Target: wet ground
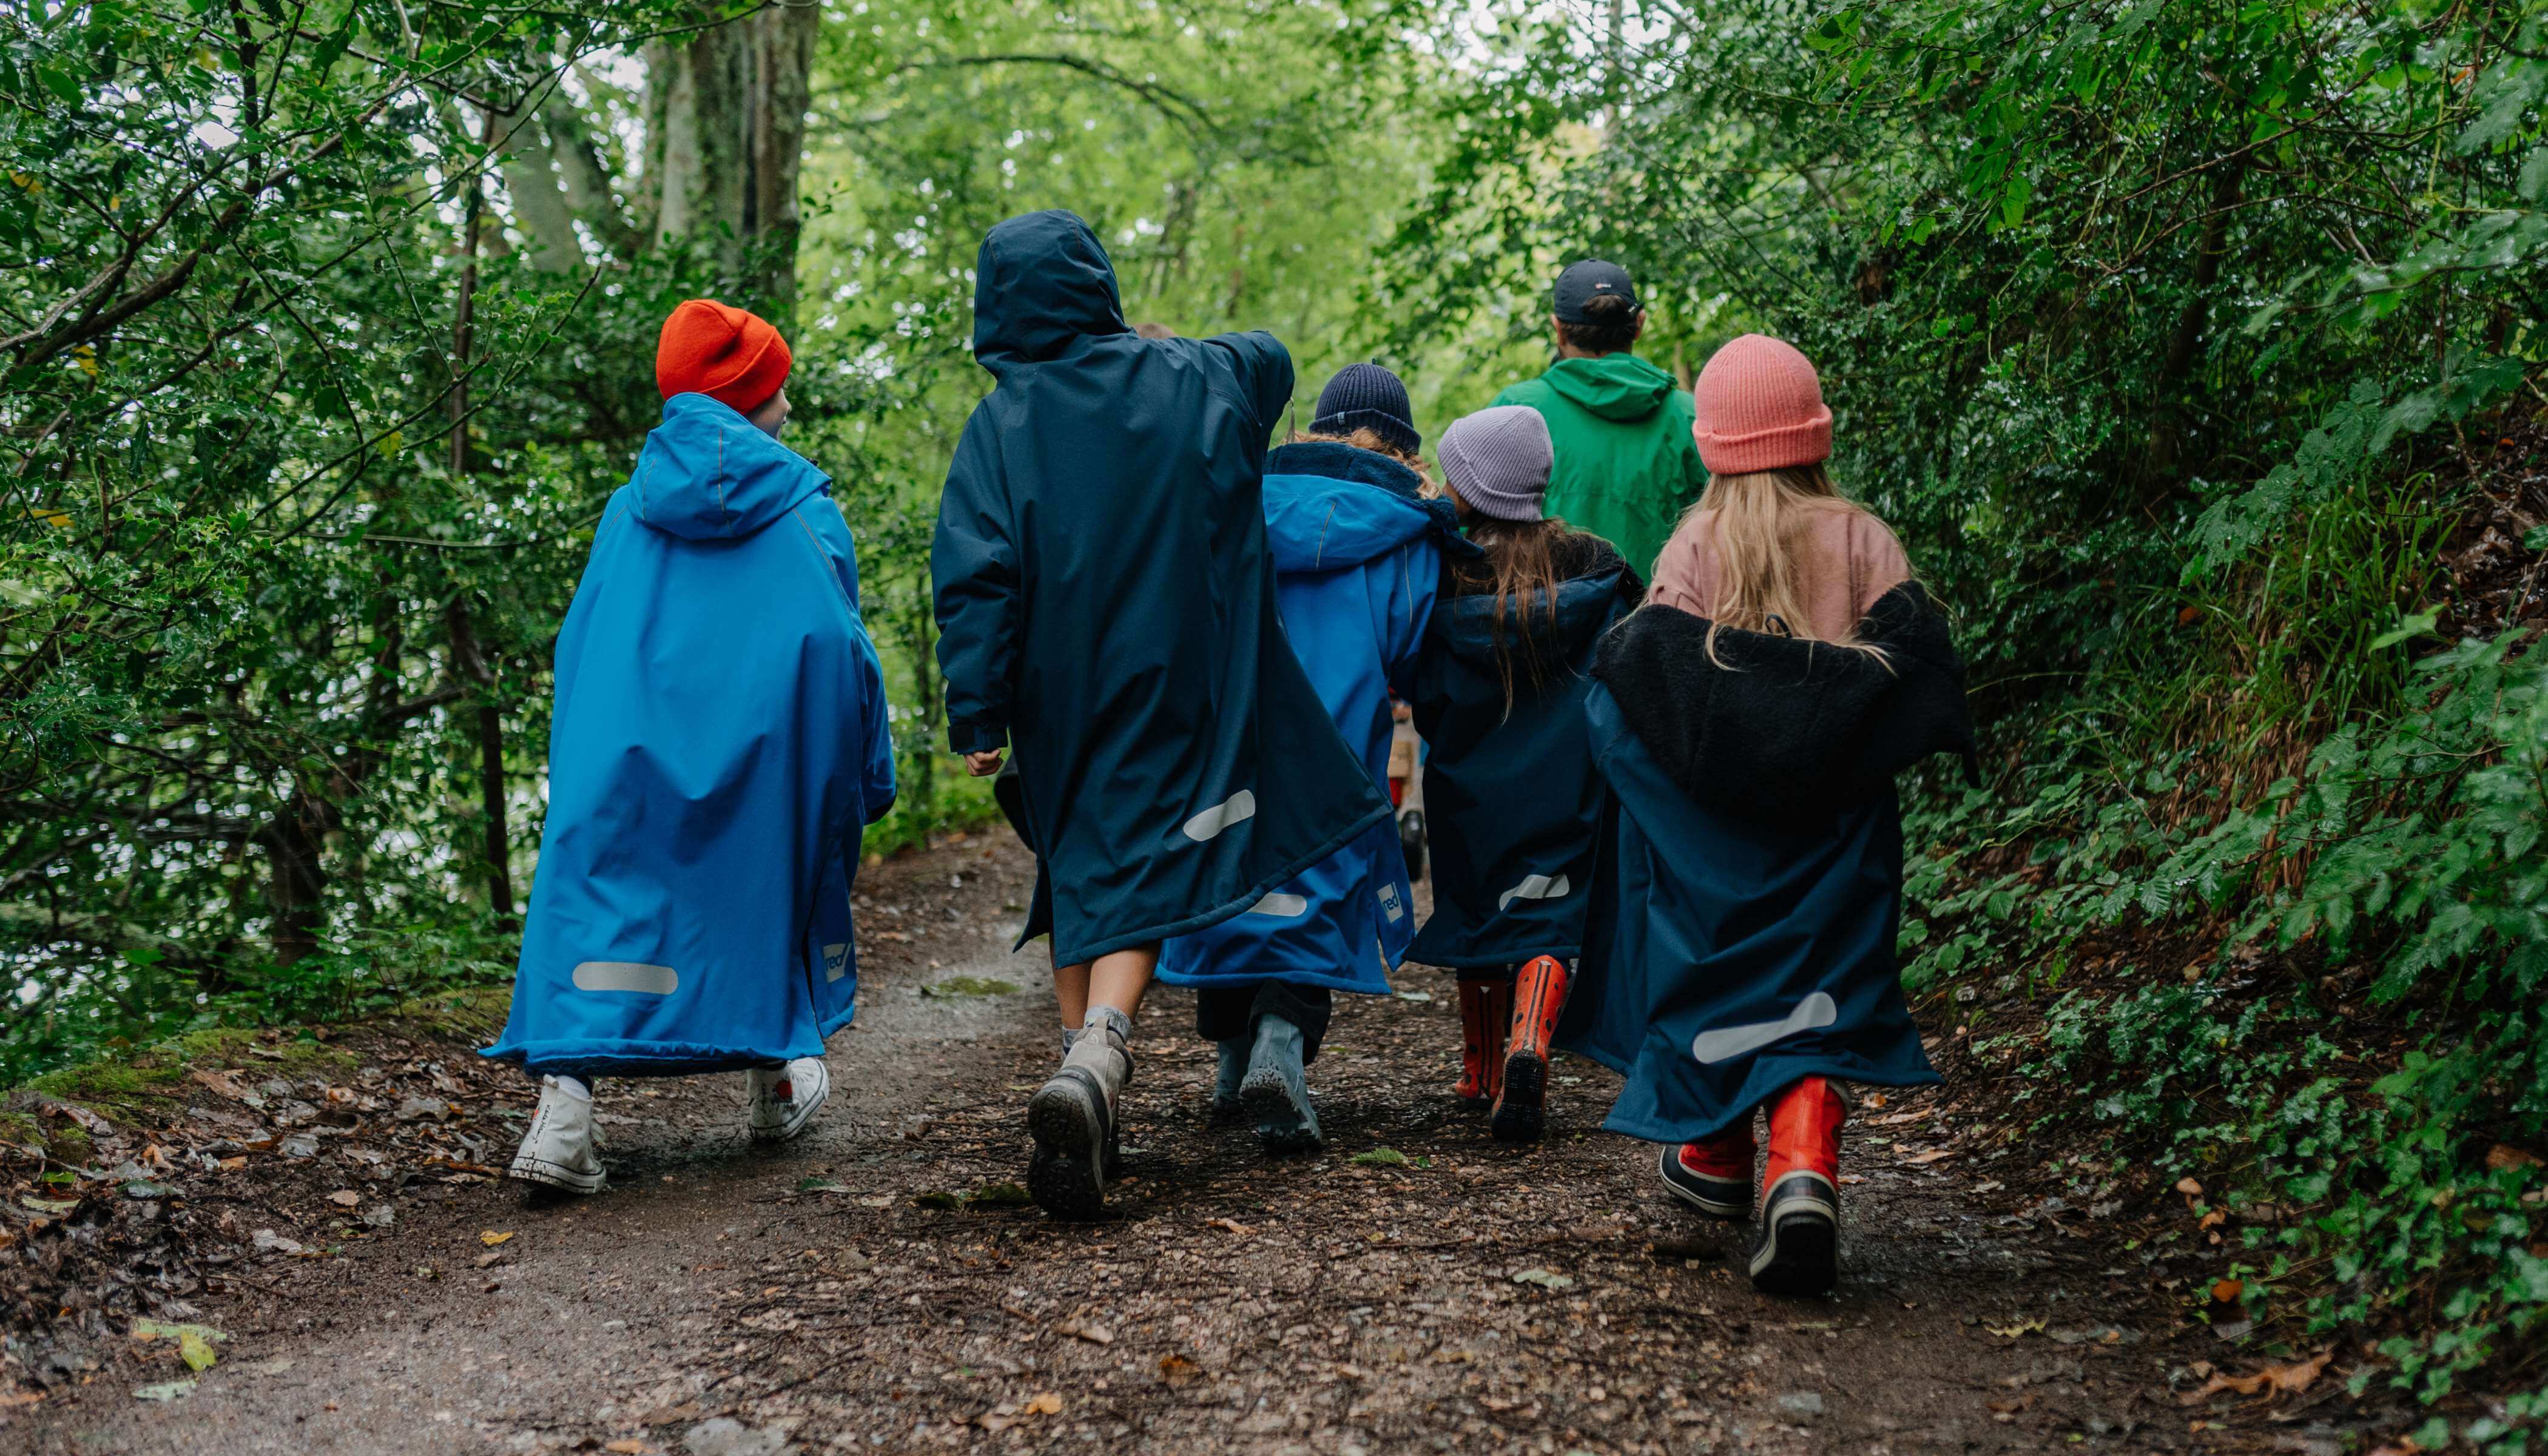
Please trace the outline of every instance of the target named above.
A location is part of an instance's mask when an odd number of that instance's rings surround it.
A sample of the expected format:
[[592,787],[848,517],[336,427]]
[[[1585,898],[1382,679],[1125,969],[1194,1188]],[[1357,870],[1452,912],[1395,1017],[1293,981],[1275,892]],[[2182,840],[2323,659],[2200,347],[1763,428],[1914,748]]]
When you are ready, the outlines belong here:
[[[1410,968],[1398,999],[1346,998],[1314,1076],[1332,1145],[1317,1159],[1269,1160],[1247,1131],[1207,1125],[1211,1048],[1192,1038],[1190,998],[1163,990],[1142,1013],[1128,1116],[1130,1168],[1107,1223],[1066,1227],[1022,1204],[1022,1103],[1058,1054],[1041,961],[1006,952],[1032,866],[1006,838],[943,849],[869,871],[862,903],[862,1014],[832,1045],[835,1100],[803,1140],[770,1151],[745,1142],[740,1077],[601,1086],[612,1186],[595,1199],[531,1211],[513,1188],[467,1173],[398,1184],[394,1223],[367,1228],[334,1212],[304,1214],[203,1299],[198,1319],[230,1336],[182,1399],[138,1400],[133,1392],[185,1375],[167,1341],[150,1341],[0,1413],[0,1450],[94,1453],[690,1452],[992,1449],[1256,1452],[1986,1452],[2350,1449],[2336,1382],[2272,1405],[2185,1406],[2177,1393],[2230,1357],[2118,1239],[2009,1192],[2035,1152],[1974,1114],[1990,1089],[1955,1088],[1859,1109],[1845,1143],[1844,1284],[1829,1300],[1770,1300],[1740,1275],[1741,1228],[1702,1220],[1663,1194],[1649,1147],[1595,1132],[1615,1079],[1581,1061],[1557,1067],[1550,1142],[1504,1150],[1451,1098],[1459,1032],[1449,977]],[[529,1089],[498,1082],[484,1120],[518,1129]]]

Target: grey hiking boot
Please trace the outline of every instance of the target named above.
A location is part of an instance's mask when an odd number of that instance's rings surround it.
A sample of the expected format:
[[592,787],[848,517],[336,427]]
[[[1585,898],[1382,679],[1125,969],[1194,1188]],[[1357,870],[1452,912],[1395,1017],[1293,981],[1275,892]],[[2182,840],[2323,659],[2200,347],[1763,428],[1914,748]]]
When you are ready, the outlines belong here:
[[1090,1221],[1102,1215],[1105,1181],[1117,1156],[1117,1109],[1133,1069],[1126,1044],[1130,1019],[1113,1008],[1095,1007],[1070,1047],[1061,1067],[1031,1099],[1028,1111],[1029,1130],[1035,1141],[1027,1187],[1038,1206],[1055,1218]]
[[1217,1042],[1218,1063],[1211,1107],[1211,1123],[1215,1126],[1234,1123],[1244,1116],[1245,1109],[1240,1096],[1241,1085],[1249,1066],[1250,1042],[1245,1037]]
[[571,1089],[554,1076],[543,1076],[537,1110],[506,1174],[509,1179],[578,1195],[597,1192],[605,1182],[591,1095],[580,1083]]
[[1267,1014],[1258,1018],[1256,1038],[1240,1090],[1242,1105],[1256,1121],[1259,1139],[1267,1151],[1277,1153],[1311,1153],[1323,1148],[1323,1137],[1306,1086],[1305,1040],[1301,1029],[1279,1016]]

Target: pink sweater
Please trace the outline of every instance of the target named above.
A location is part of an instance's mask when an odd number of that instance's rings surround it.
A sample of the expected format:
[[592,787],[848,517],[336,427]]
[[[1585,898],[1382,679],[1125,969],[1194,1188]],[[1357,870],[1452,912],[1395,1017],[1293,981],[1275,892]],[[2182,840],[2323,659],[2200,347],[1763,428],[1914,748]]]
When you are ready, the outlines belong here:
[[[1879,597],[1911,578],[1910,566],[1899,542],[1881,521],[1863,510],[1819,506],[1806,527],[1805,554],[1797,577],[1808,622],[1792,625],[1799,634],[1825,641],[1844,641]],[[1721,564],[1715,541],[1715,510],[1703,510],[1684,521],[1658,558],[1647,600],[1712,619]]]

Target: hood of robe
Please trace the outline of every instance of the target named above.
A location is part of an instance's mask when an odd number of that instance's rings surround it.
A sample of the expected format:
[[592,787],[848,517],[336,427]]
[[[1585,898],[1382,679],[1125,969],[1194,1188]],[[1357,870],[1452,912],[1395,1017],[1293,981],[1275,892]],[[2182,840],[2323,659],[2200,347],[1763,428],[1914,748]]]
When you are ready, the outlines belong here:
[[684,393],[665,401],[662,423],[648,434],[632,478],[638,497],[638,519],[655,530],[693,541],[752,536],[830,485],[829,476],[731,408],[705,395]]
[[1014,368],[1053,360],[1083,338],[1132,333],[1123,316],[1114,269],[1100,241],[1085,222],[1070,212],[1054,210],[1025,215],[998,224],[986,236],[977,255],[973,343],[975,358],[996,377]]
[[1281,446],[1269,454],[1263,486],[1268,538],[1276,570],[1285,573],[1332,571],[1362,565],[1429,533],[1452,554],[1475,554],[1476,548],[1459,535],[1451,502],[1420,496],[1421,479],[1412,469],[1380,453],[1337,442],[1312,441]]

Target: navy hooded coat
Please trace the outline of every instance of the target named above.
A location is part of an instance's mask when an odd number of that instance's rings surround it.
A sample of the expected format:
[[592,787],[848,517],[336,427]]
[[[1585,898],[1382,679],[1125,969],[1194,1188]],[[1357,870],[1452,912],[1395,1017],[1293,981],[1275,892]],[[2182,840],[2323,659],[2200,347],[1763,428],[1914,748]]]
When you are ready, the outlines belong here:
[[1549,669],[1538,686],[1516,681],[1510,703],[1499,665],[1498,598],[1491,592],[1439,597],[1408,698],[1426,749],[1423,788],[1434,907],[1408,956],[1418,963],[1465,969],[1502,969],[1543,955],[1572,959],[1582,948],[1604,787],[1589,749],[1584,709],[1595,649],[1605,630],[1636,606],[1644,588],[1615,551],[1593,538],[1578,538],[1601,546],[1591,569],[1559,584],[1552,622],[1546,596],[1533,596],[1531,618],[1544,640]]
[[[1271,453],[1264,482],[1264,505],[1275,570],[1278,607],[1291,647],[1371,782],[1384,782],[1392,736],[1391,689],[1410,669],[1434,606],[1443,550],[1475,552],[1460,536],[1449,501],[1420,498],[1421,477],[1384,455],[1334,441],[1288,444]],[[1245,913],[1166,944],[1159,967],[1161,980],[1197,986],[1269,980],[1374,994],[1389,992],[1388,973],[1403,959],[1414,929],[1412,888],[1394,824],[1381,823],[1263,897]]]
[[1141,339],[1124,321],[1110,261],[1088,226],[1066,212],[1041,212],[1001,223],[984,240],[977,263],[974,354],[998,383],[968,418],[946,485],[931,558],[953,746],[958,753],[1013,749],[1028,835],[1041,859],[1041,881],[1021,942],[1049,930],[1057,965],[1199,930],[1247,909],[1271,889],[1390,816],[1389,803],[1344,743],[1281,634],[1260,494],[1267,438],[1294,386],[1289,354],[1262,331],[1197,339]]
[[849,898],[863,828],[891,807],[895,785],[881,671],[861,617],[853,540],[821,471],[717,400],[685,393],[669,400],[628,483],[610,500],[558,642],[547,811],[508,1023],[490,1054],[546,1074],[678,1074],[752,1066],[822,1054],[824,1037],[852,1019],[857,982]]
[[1858,631],[1883,658],[1821,643],[1726,629],[1711,652],[1708,620],[1660,604],[1640,611],[1602,643],[1588,707],[1593,756],[1613,791],[1591,936],[1557,1041],[1620,1072],[1626,1080],[1604,1128],[1666,1144],[1712,1137],[1802,1076],[1898,1087],[1937,1081],[1900,989],[1896,952],[1905,852],[1892,775],[1934,752],[1957,753],[1977,775],[1961,661],[1921,588],[1907,583],[1880,598]]

